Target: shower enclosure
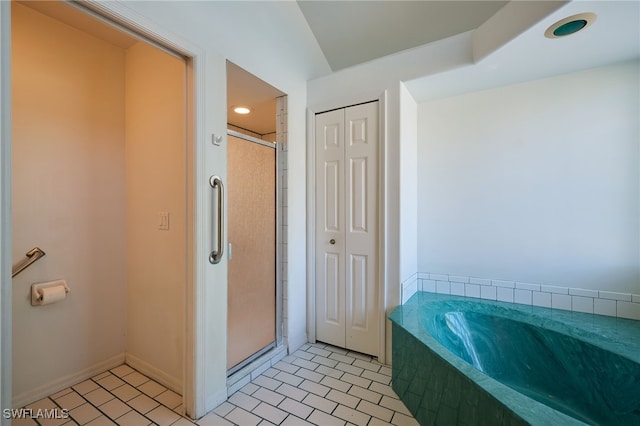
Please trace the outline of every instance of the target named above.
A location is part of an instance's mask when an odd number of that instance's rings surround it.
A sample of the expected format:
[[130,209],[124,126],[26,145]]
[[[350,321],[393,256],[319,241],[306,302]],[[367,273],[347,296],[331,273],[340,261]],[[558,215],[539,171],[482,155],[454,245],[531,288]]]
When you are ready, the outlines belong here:
[[276,310],[276,240],[276,175],[276,144],[229,131],[228,136],[228,175],[227,179],[228,197],[228,231],[229,235],[228,262],[228,332],[227,366],[229,375],[275,346],[277,325]]

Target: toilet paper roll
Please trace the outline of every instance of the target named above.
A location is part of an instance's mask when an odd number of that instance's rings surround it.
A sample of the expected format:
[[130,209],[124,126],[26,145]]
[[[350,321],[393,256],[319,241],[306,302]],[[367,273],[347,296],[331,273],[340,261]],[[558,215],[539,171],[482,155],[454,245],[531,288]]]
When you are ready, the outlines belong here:
[[66,298],[66,288],[62,285],[55,286],[47,287],[40,290],[41,298],[40,305],[46,305],[57,302]]

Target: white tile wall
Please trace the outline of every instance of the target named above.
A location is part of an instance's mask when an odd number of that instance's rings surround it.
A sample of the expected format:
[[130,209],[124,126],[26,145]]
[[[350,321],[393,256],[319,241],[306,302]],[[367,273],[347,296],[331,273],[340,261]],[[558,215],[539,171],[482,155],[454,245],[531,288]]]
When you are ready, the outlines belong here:
[[402,303],[404,304],[418,290],[418,274],[415,274],[403,282],[402,286],[403,290],[402,295]]
[[514,292],[514,303],[532,305],[532,292],[531,290],[519,289],[515,289]]
[[465,296],[468,297],[480,298],[481,294],[480,290],[481,286],[478,284],[471,284],[471,283],[465,285]]
[[481,286],[481,299],[497,300],[497,289],[496,287],[488,286]]
[[514,289],[512,288],[508,288],[501,287],[497,288],[497,300],[505,302],[514,303]]
[[282,307],[283,339],[286,343],[288,336],[288,319],[287,315],[288,311],[288,256],[287,252],[288,248],[288,216],[287,212],[288,202],[287,198],[288,182],[288,159],[287,152],[288,148],[287,115],[287,96],[277,97],[276,112],[276,136],[278,155],[278,169],[280,185],[278,202],[280,206],[279,213],[279,221],[281,228],[281,241],[278,250],[280,257],[280,278],[282,285],[282,294],[283,300]]
[[424,291],[443,294],[449,294],[537,306],[580,312],[597,314],[630,319],[640,320],[640,295],[614,292],[574,288],[542,284],[474,277],[453,276],[420,272],[402,283],[401,287],[403,304],[417,291]]
[[453,295],[464,296],[465,294],[465,289],[464,284],[465,283],[461,282],[454,281],[450,283],[450,294]]
[[588,297],[573,295],[575,296],[571,296],[572,300],[572,308],[571,310],[579,312],[588,313],[594,313],[594,300],[592,297]]

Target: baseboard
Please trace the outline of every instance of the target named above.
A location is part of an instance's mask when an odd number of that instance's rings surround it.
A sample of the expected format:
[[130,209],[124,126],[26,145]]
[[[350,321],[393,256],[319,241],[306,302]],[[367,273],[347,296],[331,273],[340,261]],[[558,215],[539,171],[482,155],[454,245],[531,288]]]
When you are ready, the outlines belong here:
[[125,363],[131,367],[137,370],[141,373],[154,380],[173,391],[183,396],[183,382],[181,378],[180,379],[172,376],[155,367],[147,362],[129,353],[125,353]]
[[13,407],[18,408],[22,407],[28,404],[46,397],[99,374],[103,372],[118,366],[125,362],[125,354],[121,353],[101,362],[95,364],[78,372],[68,375],[45,384],[33,389],[14,396],[12,400]]

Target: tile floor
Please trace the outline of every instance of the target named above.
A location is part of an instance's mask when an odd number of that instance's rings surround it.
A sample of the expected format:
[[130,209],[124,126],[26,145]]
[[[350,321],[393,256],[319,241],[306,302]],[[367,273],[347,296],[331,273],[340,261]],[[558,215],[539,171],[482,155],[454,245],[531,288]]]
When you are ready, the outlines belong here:
[[27,406],[34,414],[39,409],[68,409],[70,419],[21,419],[12,421],[14,426],[31,425],[112,425],[135,426],[139,425],[180,426],[196,424],[200,426],[227,425],[253,426],[280,425],[287,426],[324,425],[351,425],[366,426],[393,425],[418,425],[390,386],[391,376],[390,368],[365,355],[319,343],[304,345],[301,349],[286,357],[235,393],[225,402],[195,423],[182,416],[182,400],[179,395],[143,375],[126,365],[122,365]]

